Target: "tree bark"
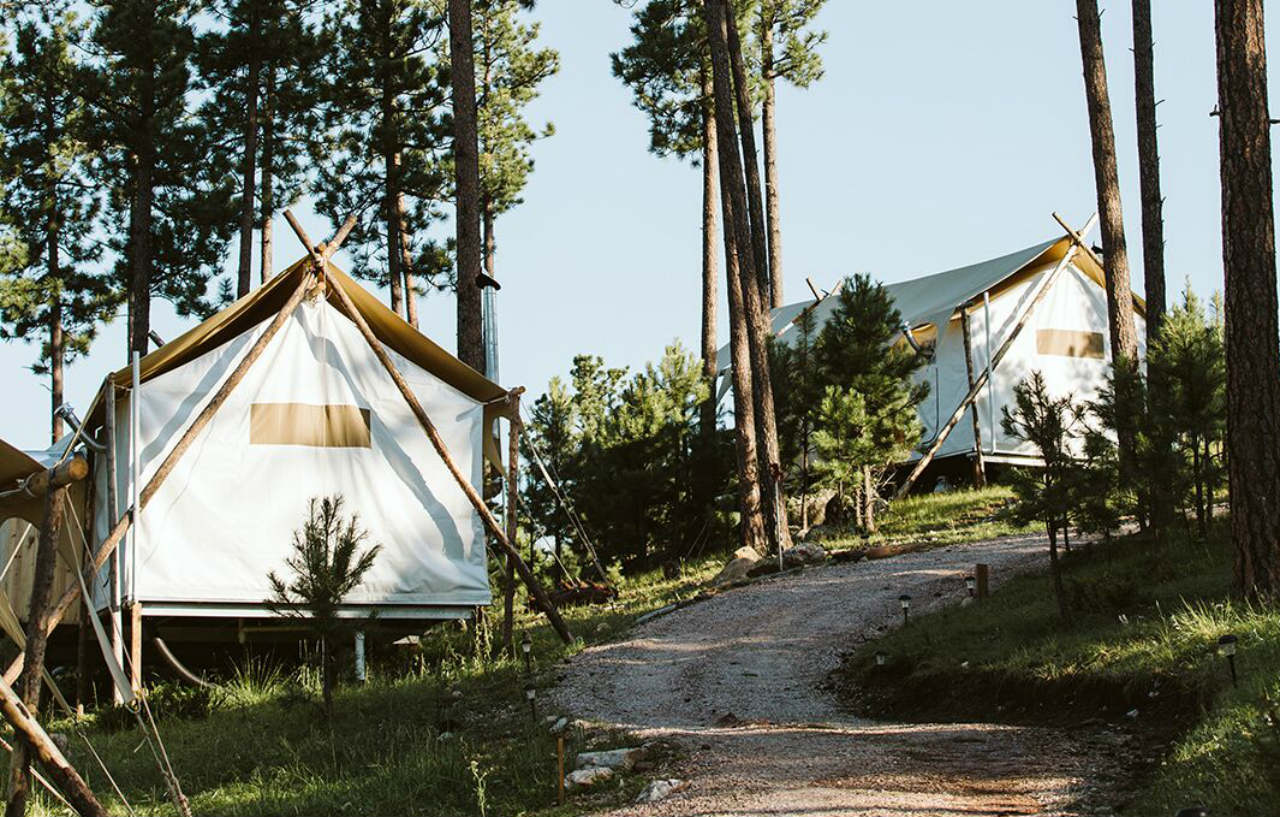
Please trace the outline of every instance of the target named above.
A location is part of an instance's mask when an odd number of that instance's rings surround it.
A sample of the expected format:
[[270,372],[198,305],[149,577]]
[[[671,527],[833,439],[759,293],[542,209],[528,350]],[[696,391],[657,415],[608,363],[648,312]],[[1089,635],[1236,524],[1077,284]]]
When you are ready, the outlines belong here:
[[1280,328],[1278,324],[1272,168],[1263,11],[1262,0],[1216,0],[1215,9],[1218,79],[1223,246],[1225,275],[1225,340],[1227,364],[1227,454],[1232,536],[1235,548],[1235,578],[1237,590],[1248,599],[1273,599],[1280,591],[1280,448],[1275,444],[1280,432]]
[[783,305],[784,288],[782,266],[782,243],[780,223],[780,205],[778,189],[776,118],[776,78],[774,74],[774,63],[773,22],[766,14],[767,6],[761,3],[760,39],[761,49],[761,74],[763,83],[762,119],[766,219],[768,230],[768,265],[770,276],[770,308],[777,308]]
[[64,365],[65,351],[64,330],[62,318],[62,295],[60,282],[61,274],[58,252],[58,229],[55,215],[51,220],[47,236],[46,261],[52,296],[49,308],[49,347],[48,351],[50,372],[51,404],[51,443],[57,443],[64,433],[64,422],[56,410],[62,405],[64,397]]
[[771,335],[768,312],[763,307],[748,215],[747,197],[743,182],[743,169],[738,152],[733,111],[734,97],[731,88],[731,60],[728,37],[733,27],[725,22],[730,10],[724,0],[706,0],[717,123],[722,207],[726,240],[726,268],[732,289],[735,283],[741,294],[739,306],[745,326],[748,360],[739,361],[752,385],[751,394],[757,440],[758,480],[768,538],[778,549],[785,549],[789,540],[784,497],[780,481],[775,479],[772,466],[781,466],[772,393],[767,343]]
[[405,312],[407,322],[416,329],[419,325],[416,301],[415,280],[410,238],[404,224],[404,193],[402,188],[398,191],[401,226],[400,232],[402,261],[401,266],[404,282]]
[[[33,574],[31,595],[25,629],[26,657],[22,673],[18,679],[16,691],[33,718],[38,708],[47,642],[48,613],[57,559],[57,543],[62,527],[65,502],[68,488],[54,488],[45,493],[44,520],[39,536]],[[16,740],[10,760],[10,775],[9,798],[5,810],[6,817],[19,817],[25,813],[30,790],[30,748],[24,738]]]
[[863,484],[862,489],[862,498],[864,503],[863,518],[866,532],[872,534],[876,532],[876,518],[875,501],[878,496],[878,492],[875,487],[871,467],[864,465],[862,469]]
[[703,376],[712,391],[700,409],[700,430],[705,441],[714,437],[716,426],[716,404],[715,385],[717,373],[717,281],[716,236],[717,228],[716,200],[719,193],[716,122],[713,114],[708,108],[714,98],[710,78],[703,69],[703,137],[702,268],[701,354]]
[[[153,263],[151,241],[154,192],[155,148],[152,123],[155,117],[154,82],[154,55],[146,53],[143,60],[145,67],[140,84],[140,112],[133,133],[133,187],[130,213],[129,258],[130,279],[129,288],[129,351],[145,355],[148,350],[150,323],[150,289]],[[139,32],[139,36],[150,46],[155,10],[152,6],[145,30]]]
[[1135,74],[1135,90],[1142,219],[1144,282],[1146,301],[1146,335],[1149,345],[1158,330],[1164,314],[1166,299],[1161,185],[1160,181],[1154,77],[1153,39],[1151,17],[1151,0],[1132,0]]
[[386,154],[385,159],[387,170],[384,189],[386,248],[391,310],[398,315],[405,314],[403,275],[401,264],[403,256],[401,199],[398,193],[400,155],[394,150]]
[[[970,404],[974,442],[973,479],[975,488],[980,489],[984,488],[986,484],[986,475],[981,430],[981,423],[977,406],[977,400]],[[968,386],[971,391],[975,381],[972,348],[971,320],[967,306],[962,306],[961,313],[962,333]]]
[[260,23],[255,5],[250,17],[250,39],[254,41],[248,69],[245,104],[246,114],[243,138],[244,150],[242,161],[242,199],[239,217],[239,245],[237,277],[237,297],[244,297],[251,290],[252,245],[254,221],[258,127],[258,100],[261,70]]
[[273,167],[275,139],[274,127],[275,77],[275,65],[267,65],[264,96],[262,136],[263,140],[262,151],[260,210],[261,229],[260,234],[260,283],[264,283],[271,277],[273,270],[273,239],[274,191],[273,187],[274,177]]
[[758,282],[759,299],[767,316],[771,298],[770,291],[771,283],[767,242],[767,226],[764,218],[759,167],[754,135],[754,109],[751,97],[751,85],[745,67],[733,0],[722,0],[726,23],[727,41],[738,122],[738,133],[742,146],[742,165],[745,170],[747,211],[749,216],[750,249],[752,253],[755,277]]
[[480,372],[485,372],[481,289],[477,280],[481,272],[478,142],[470,0],[448,0],[451,68],[451,88],[454,124],[454,151],[456,180],[457,326],[458,358]]

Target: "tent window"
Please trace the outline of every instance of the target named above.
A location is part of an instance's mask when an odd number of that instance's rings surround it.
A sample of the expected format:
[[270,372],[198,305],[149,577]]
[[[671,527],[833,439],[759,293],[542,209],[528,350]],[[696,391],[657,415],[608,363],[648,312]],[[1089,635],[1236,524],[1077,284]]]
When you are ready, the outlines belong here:
[[1041,355],[1062,356],[1084,358],[1105,359],[1104,337],[1101,333],[1078,330],[1052,329],[1039,329],[1037,333],[1037,352]]
[[370,410],[350,405],[314,405],[295,403],[263,403],[251,405],[250,440],[251,445],[288,445],[345,448],[370,448]]

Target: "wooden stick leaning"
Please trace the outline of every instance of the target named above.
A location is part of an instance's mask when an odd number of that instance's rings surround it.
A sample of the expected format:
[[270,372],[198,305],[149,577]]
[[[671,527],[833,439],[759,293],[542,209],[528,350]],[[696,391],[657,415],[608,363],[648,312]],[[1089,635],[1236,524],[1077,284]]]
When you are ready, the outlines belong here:
[[0,711],[16,731],[30,746],[35,759],[45,770],[48,777],[69,801],[78,814],[94,817],[106,817],[107,811],[97,799],[91,790],[7,683],[0,683]]
[[[970,406],[974,441],[974,482],[976,488],[984,488],[986,483],[986,472],[982,444],[981,424],[975,400]],[[975,380],[972,350],[971,320],[968,305],[961,307],[962,330],[968,387],[973,388]]]
[[[574,638],[560,614],[508,538],[505,532],[468,479],[459,470],[438,431],[379,340],[341,285],[336,284],[326,289],[334,294],[344,310],[360,332],[400,392],[439,456],[506,556],[511,558],[516,570],[542,609],[552,626],[565,643],[572,643]],[[322,274],[326,274],[325,266],[330,247],[323,254],[309,240],[290,212],[286,209],[285,216],[310,254]]]
[[895,500],[905,496],[925,469],[932,461],[951,432],[963,417],[969,406],[977,397],[987,382],[991,374],[1010,349],[1037,306],[1046,296],[1083,241],[1082,234],[1091,229],[1097,217],[1095,213],[1081,232],[1070,231],[1072,243],[1054,269],[1042,279],[1034,296],[1024,308],[1005,340],[993,355],[987,367],[979,374],[958,406],[940,430],[929,448],[912,469],[907,478],[894,495]]
[[[177,463],[216,414],[234,389],[242,380],[276,334],[285,324],[302,301],[313,282],[311,275],[305,273],[302,280],[267,328],[249,350],[166,456],[138,497],[140,508],[145,508],[172,472]],[[116,523],[95,553],[89,569],[85,571],[86,583],[93,581],[97,573],[111,556],[132,524],[133,509],[129,510]],[[52,633],[80,592],[78,584],[68,588],[53,609],[46,628],[46,634]],[[22,668],[26,656],[23,650],[4,672],[4,682],[11,685]]]

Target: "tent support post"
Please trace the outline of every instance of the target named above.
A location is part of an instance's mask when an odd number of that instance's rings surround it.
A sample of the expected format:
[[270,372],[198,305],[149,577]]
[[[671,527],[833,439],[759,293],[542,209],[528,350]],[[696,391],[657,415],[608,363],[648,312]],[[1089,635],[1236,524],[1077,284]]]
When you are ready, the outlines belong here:
[[[374,333],[341,285],[326,286],[326,292],[335,295],[344,311],[360,332],[400,392],[439,456],[504,553],[512,560],[517,572],[532,594],[553,628],[565,643],[572,643],[574,638],[560,614],[481,497],[459,469],[433,423]],[[326,260],[333,247],[328,245],[323,253],[313,245],[290,212],[286,210],[285,217],[315,262],[318,275],[327,277]],[[354,215],[348,219],[348,223],[354,222]]]
[[[518,540],[518,473],[519,439],[521,424],[519,417],[519,396],[516,394],[509,419],[508,461],[507,474],[506,528],[507,536],[514,547]],[[504,616],[501,635],[503,646],[511,658],[516,658],[513,630],[515,584],[515,569],[511,556],[507,553],[504,577]]]
[[142,691],[142,603],[135,598],[134,602],[130,606],[131,617],[130,628],[130,685],[135,695]]
[[[982,388],[989,380],[991,374],[1012,346],[1037,306],[1046,296],[1083,241],[1083,236],[1091,229],[1097,218],[1095,213],[1080,232],[1069,231],[1072,242],[1061,259],[1051,272],[1042,279],[1035,294],[1023,309],[1017,320],[989,363],[987,368],[974,382],[954,412],[940,430],[929,448],[916,464],[893,498],[900,499],[906,495],[924,470],[932,461],[951,432],[961,419]],[[964,304],[961,308],[965,310],[969,304]]]
[[[113,373],[108,375],[106,387],[105,417],[108,520],[120,519],[121,515],[118,493],[116,406],[117,393]],[[123,666],[122,624],[120,618],[120,557],[118,553],[112,556],[109,568],[109,583],[107,605],[111,650],[117,664]],[[112,683],[112,702],[117,705],[123,702],[121,691]]]
[[[311,275],[303,275],[302,279],[288,300],[256,342],[252,346],[170,451],[139,495],[139,508],[145,508],[200,433],[208,424],[278,332],[290,318],[309,290],[314,280]],[[85,574],[86,584],[96,580],[96,574],[115,552],[120,542],[131,526],[134,508],[118,519],[111,531],[96,551],[91,565]],[[66,590],[53,610],[47,625],[46,634],[51,633],[80,594],[78,583]],[[25,659],[25,651],[18,654],[3,675],[6,684],[11,684],[21,670]]]
[[[976,399],[971,406],[971,415],[974,441],[973,478],[975,487],[980,489],[986,486],[986,474],[981,431],[981,426]],[[961,318],[963,337],[965,362],[969,389],[973,389],[975,380],[972,350],[971,346],[972,342],[970,313],[967,306],[961,308]]]

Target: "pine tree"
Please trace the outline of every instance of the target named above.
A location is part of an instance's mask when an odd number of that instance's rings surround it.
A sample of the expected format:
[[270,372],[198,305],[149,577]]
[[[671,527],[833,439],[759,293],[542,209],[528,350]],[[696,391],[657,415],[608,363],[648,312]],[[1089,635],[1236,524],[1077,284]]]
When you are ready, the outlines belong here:
[[485,373],[481,287],[479,279],[483,270],[477,105],[473,45],[472,0],[447,0],[450,65],[450,91],[452,106],[456,249],[457,352],[459,359],[481,373]]
[[1002,427],[1006,435],[1032,444],[1043,459],[1043,468],[1014,470],[1012,483],[1016,496],[1015,517],[1024,523],[1038,520],[1044,524],[1049,538],[1050,567],[1059,614],[1064,622],[1070,622],[1070,612],[1065,592],[1058,548],[1058,531],[1065,528],[1077,477],[1072,450],[1083,410],[1067,397],[1055,398],[1049,395],[1045,380],[1038,370],[1014,388],[1014,407],[1002,407]]
[[362,214],[346,244],[356,257],[356,269],[390,290],[390,308],[416,325],[415,278],[437,283],[444,278],[440,248],[425,236],[428,225],[444,217],[441,208],[448,187],[444,156],[448,146],[443,66],[431,60],[444,29],[443,20],[425,0],[348,0],[325,28],[337,31],[340,48],[332,49],[325,73],[332,79],[326,94],[327,119],[339,123],[326,142],[317,144],[315,157],[318,165],[318,207],[339,222],[350,213]]
[[874,507],[881,475],[891,465],[903,460],[921,437],[917,406],[928,394],[928,382],[912,383],[912,374],[924,364],[924,358],[900,340],[901,317],[886,289],[864,273],[846,280],[836,296],[838,303],[819,334],[814,354],[821,384],[858,392],[864,401],[871,424],[869,432],[877,457],[865,463],[862,513],[867,527],[874,530]]
[[823,70],[822,61],[817,50],[826,40],[827,32],[812,30],[813,21],[827,0],[759,0],[759,14],[755,28],[760,54],[760,77],[763,88],[761,110],[768,247],[771,307],[776,308],[783,304],[783,282],[782,249],[778,184],[776,120],[776,83],[780,78],[799,88],[806,88],[822,78]]
[[272,229],[275,207],[288,205],[299,196],[309,163],[303,162],[305,139],[291,138],[291,134],[318,131],[315,73],[319,70],[319,42],[305,21],[306,0],[217,0],[211,7],[223,25],[206,31],[199,37],[196,59],[199,86],[209,95],[199,112],[205,128],[214,134],[222,159],[237,175],[238,251],[235,294],[242,296],[250,290],[254,228],[261,229],[260,280],[265,281],[271,274]]
[[[577,411],[574,400],[563,382],[557,377],[550,381],[547,391],[533,403],[527,430],[532,445],[545,466],[550,477],[562,491],[572,492],[573,458],[579,443],[575,427]],[[524,493],[526,505],[533,527],[551,537],[557,561],[564,562],[566,544],[573,548],[577,543],[577,536],[553,488],[544,477],[540,468],[530,468]]]
[[169,300],[181,315],[205,315],[215,307],[209,296],[209,282],[217,275],[234,227],[234,176],[212,149],[211,136],[190,114],[188,94],[192,91],[190,63],[194,47],[193,10],[186,0],[118,0],[98,3],[92,40],[97,58],[81,87],[93,112],[96,139],[103,148],[113,185],[109,211],[115,216],[111,244],[118,254],[117,275],[127,285],[129,304],[129,350],[146,353],[150,326],[150,299],[154,296]]
[[1277,314],[1274,209],[1264,23],[1262,0],[1215,0],[1215,23],[1217,50],[1223,245],[1226,307],[1225,340],[1227,363],[1227,457],[1229,472],[1232,537],[1236,548],[1235,579],[1238,591],[1251,600],[1280,596],[1280,450],[1275,441],[1280,438],[1280,319]]
[[96,272],[102,251],[94,236],[103,202],[92,180],[97,158],[85,142],[88,112],[78,92],[79,67],[71,54],[73,47],[82,46],[83,27],[70,12],[50,5],[34,18],[20,18],[15,25],[15,46],[4,62],[5,93],[0,108],[0,177],[4,182],[3,211],[21,248],[21,261],[5,265],[0,280],[0,338],[41,342],[41,353],[33,369],[50,377],[52,442],[62,435],[62,419],[54,412],[63,402],[64,365],[87,351],[100,323],[111,320],[120,301],[113,280]]
[[538,96],[540,84],[559,71],[559,54],[553,49],[536,47],[539,25],[520,23],[518,12],[523,4],[517,0],[483,0],[477,2],[473,14],[478,98],[477,112],[484,267],[487,275],[496,279],[495,218],[523,202],[520,196],[533,169],[530,146],[537,138],[551,135],[555,130],[549,122],[539,133],[525,120],[524,109]]
[[799,493],[801,514],[800,526],[802,530],[809,527],[808,496],[812,487],[815,456],[814,435],[819,426],[819,416],[824,390],[815,355],[817,336],[816,320],[812,309],[806,309],[795,319],[795,340],[793,344],[778,342],[771,343],[771,362],[776,390],[780,447],[784,460],[791,465],[790,493]]

